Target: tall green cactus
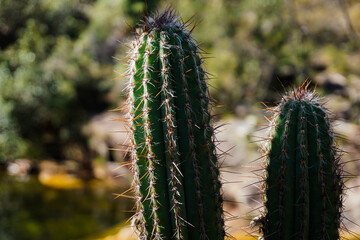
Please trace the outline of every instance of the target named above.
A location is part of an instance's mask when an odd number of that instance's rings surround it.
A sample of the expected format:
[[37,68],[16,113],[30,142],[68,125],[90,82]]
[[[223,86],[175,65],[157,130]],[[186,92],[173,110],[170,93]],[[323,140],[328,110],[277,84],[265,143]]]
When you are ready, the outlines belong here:
[[177,239],[181,240],[224,239],[224,225],[222,205],[221,186],[211,124],[211,116],[208,110],[210,99],[206,82],[206,74],[203,69],[199,48],[182,21],[176,16],[172,10],[168,10],[154,17],[147,17],[140,28],[140,32],[132,43],[131,47],[129,65],[129,96],[128,101],[132,125],[132,168],[134,176],[133,187],[136,194],[137,211],[133,223],[136,228],[140,239]]
[[287,240],[291,239],[314,240],[332,240],[339,239],[339,232],[342,203],[343,184],[338,154],[335,145],[334,135],[331,129],[331,123],[328,112],[314,92],[307,91],[308,82],[305,82],[303,86],[283,97],[282,101],[276,109],[272,137],[267,147],[267,162],[264,189],[265,215],[262,221],[263,240]]

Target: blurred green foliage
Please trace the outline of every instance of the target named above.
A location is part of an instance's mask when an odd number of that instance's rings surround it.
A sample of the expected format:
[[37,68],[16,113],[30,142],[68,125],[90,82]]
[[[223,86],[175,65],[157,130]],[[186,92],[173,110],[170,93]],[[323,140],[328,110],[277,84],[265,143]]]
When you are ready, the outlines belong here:
[[[185,20],[194,15],[195,22],[201,21],[193,33],[206,53],[208,71],[215,76],[210,82],[214,87],[212,90],[213,96],[232,110],[239,104],[253,104],[260,101],[273,101],[279,98],[277,91],[282,93],[283,89],[277,78],[286,86],[300,82],[309,77],[316,82],[318,74],[325,71],[341,73],[346,77],[352,74],[359,76],[359,67],[353,66],[349,57],[360,54],[358,37],[354,38],[360,34],[360,3],[356,0],[346,1],[346,13],[339,6],[339,1],[319,0],[312,1],[308,0],[286,1],[280,0],[196,0],[183,0],[181,1],[172,1]],[[356,34],[350,33],[348,24],[352,24]],[[328,58],[328,54],[335,54],[339,57]],[[348,13],[352,23],[345,21]],[[359,64],[360,59],[358,55],[356,59]]]
[[48,157],[58,159],[66,158],[66,147],[76,144],[85,152],[89,151],[86,139],[81,130],[82,126],[94,115],[105,110],[109,107],[107,95],[113,84],[111,80],[113,73],[113,58],[119,44],[117,40],[129,35],[129,30],[124,21],[134,22],[139,16],[144,8],[144,3],[139,1],[83,0],[74,1],[70,0],[61,1],[43,0],[0,0],[0,101],[0,159],[9,159],[17,157],[41,158]]

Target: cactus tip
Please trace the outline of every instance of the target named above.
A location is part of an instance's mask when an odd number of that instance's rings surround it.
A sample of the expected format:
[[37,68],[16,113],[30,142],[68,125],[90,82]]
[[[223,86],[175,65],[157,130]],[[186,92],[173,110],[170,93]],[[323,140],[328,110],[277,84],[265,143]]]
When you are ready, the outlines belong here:
[[141,33],[144,33],[149,32],[155,29],[160,29],[170,27],[175,27],[180,29],[184,29],[184,24],[181,18],[173,7],[169,6],[162,12],[156,12],[154,15],[150,16],[149,15],[145,16],[143,20],[139,22],[139,28]]

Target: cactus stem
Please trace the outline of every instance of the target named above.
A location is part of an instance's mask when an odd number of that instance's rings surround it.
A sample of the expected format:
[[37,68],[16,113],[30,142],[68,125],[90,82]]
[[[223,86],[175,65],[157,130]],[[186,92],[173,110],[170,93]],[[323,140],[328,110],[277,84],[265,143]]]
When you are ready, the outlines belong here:
[[278,107],[269,110],[273,111],[271,139],[267,141],[265,179],[263,187],[264,193],[265,212],[261,229],[266,240],[281,239],[323,240],[328,239],[334,240],[339,239],[339,231],[342,207],[342,194],[343,186],[341,168],[338,152],[327,109],[314,92],[306,91],[309,83],[305,82],[300,88],[293,90],[284,96]]
[[209,239],[220,240],[225,237],[222,204],[221,187],[213,137],[214,129],[210,126],[211,117],[208,111],[210,99],[205,81],[207,77],[202,67],[202,62],[199,49],[182,22],[175,16],[173,11],[169,9],[153,18],[147,17],[141,28],[140,36],[134,40],[129,58],[129,73],[130,83],[128,89],[130,93],[127,103],[130,109],[131,133],[132,168],[134,176],[133,187],[136,196],[136,204],[137,212],[133,220],[140,240],[168,240],[172,239],[181,240],[197,239],[205,240]]

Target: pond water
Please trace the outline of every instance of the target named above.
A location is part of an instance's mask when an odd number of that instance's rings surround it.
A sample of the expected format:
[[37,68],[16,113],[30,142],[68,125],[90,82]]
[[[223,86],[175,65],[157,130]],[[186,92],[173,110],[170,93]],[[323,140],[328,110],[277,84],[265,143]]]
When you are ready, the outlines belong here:
[[133,204],[129,200],[122,198],[114,199],[114,192],[120,193],[122,189],[112,189],[102,184],[81,189],[61,190],[46,187],[39,183],[36,177],[29,177],[26,179],[8,176],[4,173],[0,172],[0,240],[27,240],[31,239],[42,240],[61,240],[82,239],[90,237],[104,231],[121,222],[128,219],[131,214],[123,211],[130,209]]

